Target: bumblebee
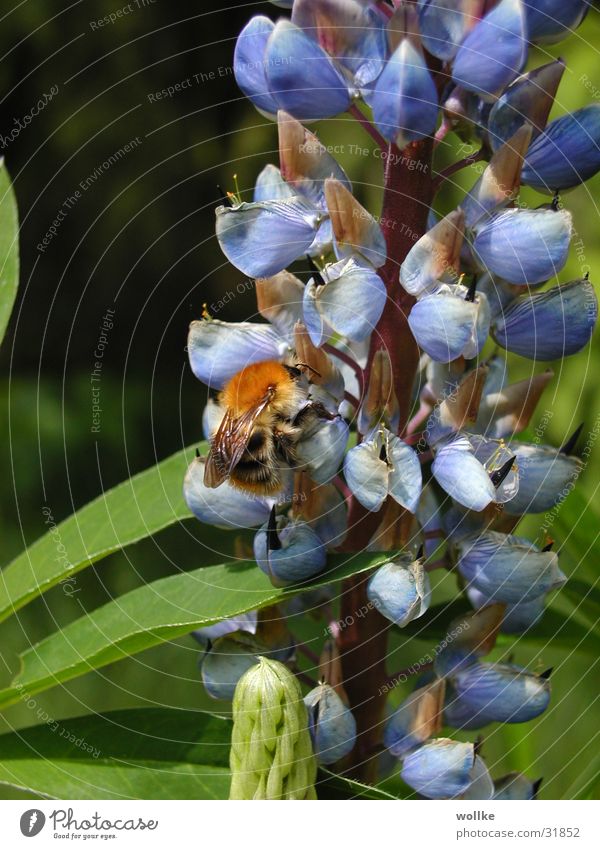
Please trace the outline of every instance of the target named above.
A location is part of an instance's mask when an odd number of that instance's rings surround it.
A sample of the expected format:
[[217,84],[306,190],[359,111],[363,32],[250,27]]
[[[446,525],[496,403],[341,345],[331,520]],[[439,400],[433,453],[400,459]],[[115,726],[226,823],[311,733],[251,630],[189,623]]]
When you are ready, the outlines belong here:
[[212,440],[204,471],[204,482],[207,487],[216,488],[226,480],[236,487],[249,492],[265,495],[278,491],[282,485],[282,474],[285,468],[294,466],[296,459],[294,449],[306,428],[309,419],[314,422],[315,406],[308,401],[309,383],[306,373],[309,367],[302,364],[291,366],[275,361],[264,361],[247,366],[230,379],[219,396],[218,403],[223,411],[223,418]]

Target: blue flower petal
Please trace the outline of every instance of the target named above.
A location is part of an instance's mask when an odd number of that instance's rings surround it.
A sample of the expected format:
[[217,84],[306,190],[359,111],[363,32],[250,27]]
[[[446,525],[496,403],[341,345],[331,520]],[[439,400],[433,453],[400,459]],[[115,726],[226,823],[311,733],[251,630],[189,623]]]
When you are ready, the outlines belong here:
[[331,330],[357,342],[364,340],[372,333],[383,311],[387,295],[384,283],[378,274],[372,269],[351,261],[336,263],[325,277],[328,282],[320,286],[311,278],[304,291],[304,309],[305,321],[314,344],[321,345],[331,334]]
[[269,530],[266,524],[258,531],[254,539],[254,553],[256,561],[263,572],[268,575],[275,586],[283,586],[307,580],[322,571],[326,564],[326,549],[317,533],[306,523],[298,520],[287,520],[280,516],[277,521],[277,532],[280,548],[275,548],[268,545]]
[[250,203],[242,203],[233,207],[221,206],[216,209],[216,233],[221,249],[234,266],[250,277],[269,277],[279,272],[309,249],[325,214],[300,197],[293,197],[289,199]]
[[419,27],[423,44],[429,53],[446,62],[452,60],[472,23],[470,0],[419,0]]
[[254,190],[253,199],[253,203],[259,203],[264,201],[292,199],[296,194],[289,185],[284,181],[279,168],[271,164],[267,164],[262,170],[257,178]]
[[527,33],[524,9],[521,0],[503,0],[480,21],[468,34],[458,50],[453,66],[453,80],[464,89],[475,93],[485,100],[491,100],[505,88],[521,70],[527,58]]
[[213,625],[198,629],[193,631],[192,634],[201,644],[206,646],[209,642],[213,641],[219,637],[238,631],[243,631],[252,634],[256,633],[258,617],[258,612],[254,610],[221,621]]
[[402,149],[410,142],[431,134],[435,129],[439,108],[437,92],[429,70],[421,54],[408,39],[404,39],[390,58],[377,81],[374,91],[370,99],[375,123],[384,137]]
[[351,104],[351,95],[344,77],[336,67],[334,62],[321,47],[298,27],[286,19],[280,19],[275,26],[267,44],[265,59],[265,71],[270,90],[276,98],[280,106],[299,120],[313,120],[334,116],[347,110]]
[[521,773],[514,772],[506,775],[496,781],[495,784],[494,800],[532,800],[536,798],[537,790],[539,786],[539,782],[534,782]]
[[265,71],[265,56],[268,40],[274,29],[274,23],[264,15],[259,15],[252,18],[243,29],[237,39],[234,55],[233,67],[238,86],[260,111],[273,119],[278,109],[278,103],[275,97],[271,94]]
[[539,190],[553,194],[557,191],[572,188],[594,176],[600,169],[600,104],[595,103],[552,121],[538,138],[533,142],[528,151],[522,173],[522,182]]
[[232,376],[250,364],[268,360],[279,360],[289,351],[288,346],[275,329],[268,325],[248,322],[230,323],[214,319],[195,321],[191,323],[188,336],[188,354],[192,371],[196,377],[211,388],[221,389]]
[[545,512],[550,510],[564,498],[565,493],[572,489],[583,468],[583,463],[579,458],[565,454],[554,448],[541,445],[529,445],[512,441],[510,448],[516,457],[519,470],[519,488],[517,494],[505,507],[507,513],[514,515]]
[[417,510],[422,489],[422,475],[421,464],[415,451],[400,438],[388,432],[386,443],[386,452],[389,468],[388,490],[393,499],[407,510],[415,514]]
[[364,441],[348,451],[344,460],[344,474],[348,487],[360,503],[368,510],[376,512],[380,509],[388,494],[388,486],[389,472],[387,463],[379,458],[380,445],[374,441]]
[[400,627],[404,627],[410,622],[422,616],[428,610],[431,594],[429,579],[420,560],[413,561],[408,557],[403,557],[382,566],[372,575],[367,584],[367,594],[370,601],[380,614]]
[[465,580],[490,600],[511,604],[515,604],[542,596],[561,584],[565,577],[559,568],[557,555],[550,551],[541,551],[529,541],[490,531],[483,534],[464,537],[456,542],[458,556],[458,569]]
[[202,682],[209,696],[215,699],[232,700],[237,683],[244,673],[259,661],[259,656],[264,653],[264,648],[257,643],[251,635],[238,634],[234,636],[226,636],[217,638],[203,659],[201,665]]
[[332,764],[344,757],[353,749],[356,738],[356,723],[352,713],[332,687],[328,684],[320,684],[306,695],[304,699],[309,715],[309,729],[318,761],[322,764]]
[[535,294],[522,296],[515,300],[496,321],[492,331],[495,341],[505,349],[533,360],[548,361],[571,355],[579,351],[589,343],[597,320],[598,305],[594,287],[587,279],[582,279]]
[[502,212],[485,223],[476,236],[473,248],[482,268],[511,283],[521,285],[539,283],[556,275],[563,267],[567,259],[572,230],[571,217],[568,212],[545,209],[528,210],[524,209],[510,209]]
[[186,504],[198,519],[204,523],[228,529],[238,529],[254,527],[265,522],[268,517],[274,502],[271,498],[250,496],[226,482],[215,489],[208,488],[203,484],[204,472],[204,458],[196,458],[190,465],[185,477],[183,491]]
[[481,511],[495,500],[496,492],[489,476],[480,462],[476,458],[471,444],[465,437],[455,436],[441,443],[436,448],[434,461],[432,465],[432,473],[442,488],[459,503],[471,510]]
[[349,426],[340,416],[331,420],[322,421],[305,433],[303,438],[296,447],[296,453],[299,464],[306,467],[312,479],[319,484],[328,483],[338,472],[342,461],[349,436]]
[[408,317],[408,323],[419,346],[434,360],[441,362],[449,362],[467,354],[466,350],[473,339],[476,329],[479,310],[477,304],[466,300],[455,292],[455,287],[443,286],[434,294],[423,297],[413,306]]
[[419,794],[431,799],[447,799],[455,797],[465,792],[471,784],[475,758],[474,744],[441,738],[425,744],[407,755],[404,760],[401,775],[402,779]]
[[387,44],[385,18],[375,7],[358,0],[297,0],[293,5],[292,21],[320,44],[324,50],[352,73],[355,85],[360,88],[373,82],[379,75],[385,63]]
[[506,664],[476,663],[459,671],[453,676],[452,683],[458,699],[482,725],[493,721],[516,723],[529,721],[540,715],[548,706],[550,698],[550,686],[548,680]]
[[528,0],[525,4],[526,17],[529,36],[531,40],[540,43],[554,43],[567,37],[582,21],[590,6],[588,0]]
[[438,288],[441,282],[451,283],[455,281],[458,275],[460,253],[464,237],[464,215],[461,209],[453,211],[432,226],[413,246],[408,253],[400,268],[400,283],[406,291],[418,298],[426,294],[430,294]]

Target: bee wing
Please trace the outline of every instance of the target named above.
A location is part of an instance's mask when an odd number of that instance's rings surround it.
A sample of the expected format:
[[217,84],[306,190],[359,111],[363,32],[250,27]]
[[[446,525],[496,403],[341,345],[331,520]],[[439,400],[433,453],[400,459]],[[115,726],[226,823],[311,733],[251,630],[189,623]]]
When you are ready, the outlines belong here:
[[204,484],[211,488],[216,488],[228,478],[232,471],[241,459],[250,439],[256,421],[271,399],[271,393],[268,393],[254,406],[236,418],[230,408],[227,409],[220,425],[212,440],[210,449],[205,466],[204,477]]

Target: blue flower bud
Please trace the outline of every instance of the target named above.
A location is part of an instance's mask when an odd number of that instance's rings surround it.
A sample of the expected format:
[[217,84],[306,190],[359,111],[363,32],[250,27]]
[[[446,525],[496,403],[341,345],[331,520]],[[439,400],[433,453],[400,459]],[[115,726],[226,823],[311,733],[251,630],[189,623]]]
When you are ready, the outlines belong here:
[[412,752],[405,757],[401,774],[402,779],[419,794],[429,799],[449,799],[459,796],[467,791],[473,782],[481,773],[480,765],[476,763],[475,747],[473,743],[464,743],[444,738],[440,738],[429,742]]
[[414,513],[417,507],[422,485],[422,474],[419,460],[413,449],[385,428],[378,428],[368,435],[363,442],[353,448],[346,454],[344,462],[344,474],[349,488],[364,507],[375,512],[380,509],[388,495],[406,509]]
[[583,463],[578,457],[570,456],[550,446],[524,444],[514,442],[510,444],[516,456],[520,474],[519,490],[514,499],[505,508],[510,515],[520,515],[528,513],[540,513],[550,510],[570,492],[583,468]]
[[505,349],[533,360],[548,361],[571,355],[579,351],[588,344],[597,320],[598,304],[594,288],[590,282],[584,278],[531,295],[524,295],[516,299],[496,321],[492,329],[494,340]]
[[243,368],[257,362],[282,359],[289,349],[284,339],[270,325],[247,322],[233,323],[211,319],[191,322],[188,337],[188,354],[192,371],[197,378],[213,389],[221,389],[229,379]]
[[411,561],[409,557],[400,557],[377,569],[368,581],[367,596],[379,613],[400,627],[404,627],[413,620],[423,615],[429,607],[431,593],[429,579],[421,560]]
[[222,251],[234,266],[250,277],[269,277],[279,272],[309,249],[326,214],[300,196],[287,199],[249,203],[243,202],[232,206],[221,206],[216,209],[216,234]]
[[274,117],[278,108],[277,98],[271,93],[265,71],[265,55],[268,40],[274,29],[274,23],[264,15],[253,16],[238,36],[235,49],[233,66],[237,84],[242,91],[252,102],[258,110],[269,117]]
[[318,42],[324,50],[352,74],[355,87],[360,88],[373,82],[379,75],[384,65],[387,49],[385,18],[371,3],[366,3],[361,0],[296,0],[293,6],[292,21]]
[[565,70],[565,63],[559,59],[524,74],[514,81],[495,103],[490,112],[487,127],[489,138],[494,151],[527,122],[532,126],[534,138],[544,129],[559,85]]
[[370,267],[358,264],[354,259],[344,260],[327,267],[322,273],[322,277],[326,282],[321,286],[312,277],[304,289],[303,309],[304,321],[314,344],[319,347],[335,332],[355,341],[360,341],[370,336],[381,316],[387,297],[384,283],[378,274]]
[[442,724],[442,709],[444,697],[445,683],[443,679],[437,679],[429,684],[415,689],[411,695],[401,703],[399,707],[392,715],[385,727],[383,742],[387,749],[396,757],[402,757],[408,752],[424,743],[433,735],[440,731]]
[[508,209],[489,219],[477,233],[473,246],[474,252],[482,268],[511,283],[522,285],[545,281],[557,274],[563,267],[567,259],[572,230],[571,216],[567,211]]
[[527,33],[524,8],[521,0],[501,0],[467,35],[460,47],[454,61],[452,75],[455,82],[464,88],[477,94],[485,100],[493,100],[520,71],[525,63],[527,56]]
[[387,256],[386,242],[381,227],[372,215],[359,203],[345,184],[334,177],[330,177],[325,180],[324,186],[327,208],[330,217],[334,239],[334,248],[337,258],[341,260],[357,256],[377,269],[385,263]]
[[327,483],[335,476],[340,468],[349,436],[349,426],[339,415],[330,420],[319,420],[303,434],[303,439],[296,445],[296,454],[299,465],[306,468],[313,480],[319,484]]
[[548,706],[550,698],[550,684],[546,678],[528,673],[524,669],[512,665],[496,663],[476,663],[458,671],[452,678],[453,689],[461,706],[471,717],[470,728],[482,727],[491,722],[500,722],[517,723],[529,721],[544,712]]
[[354,747],[356,736],[356,724],[353,714],[333,688],[328,684],[323,683],[311,690],[304,698],[304,702],[308,710],[309,720],[309,729],[315,753],[319,763],[328,765],[334,763],[347,755]]
[[552,121],[543,132],[532,144],[528,151],[522,173],[522,183],[544,192],[553,193],[574,187],[594,176],[600,169],[600,104],[595,103]]
[[265,55],[265,74],[271,91],[276,98],[280,108],[284,109],[299,120],[314,120],[333,116],[346,111],[351,104],[351,94],[346,81],[334,62],[320,46],[297,26],[287,19],[279,19],[267,43]]
[[419,0],[419,27],[423,44],[429,53],[447,62],[453,59],[460,44],[472,24],[472,19],[470,15],[472,4],[471,0],[426,0]]
[[207,488],[203,483],[205,458],[195,458],[187,470],[184,482],[183,492],[186,503],[195,516],[204,523],[228,529],[236,529],[254,527],[266,521],[275,500],[262,496],[250,495],[225,482],[216,489]]
[[390,58],[378,79],[370,100],[375,123],[384,137],[402,149],[410,142],[431,134],[435,129],[439,108],[436,88],[424,58],[407,37],[400,44]]
[[477,292],[472,300],[466,297],[467,289],[461,285],[452,286],[444,284],[433,294],[422,297],[412,308],[408,318],[409,325],[420,347],[433,359],[440,362],[449,362],[462,356],[469,360],[476,357],[487,338],[490,322],[490,312],[486,297]]
[[251,635],[239,631],[234,634],[217,638],[212,644],[201,661],[201,675],[203,684],[209,696],[215,699],[232,700],[236,685],[239,680],[246,671],[257,663],[260,655],[265,653],[264,647]]
[[557,555],[550,551],[541,551],[532,543],[523,539],[490,531],[480,535],[467,536],[457,541],[458,569],[467,582],[489,599],[512,604],[528,601],[544,595],[564,581],[564,576],[559,568]]
[[541,783],[541,779],[537,781],[532,781],[521,773],[515,772],[506,775],[495,781],[494,800],[531,800],[536,799]]
[[531,40],[540,43],[554,43],[565,38],[580,24],[588,10],[590,4],[585,0],[544,0],[527,0],[525,8],[528,32]]
[[274,586],[283,586],[307,580],[322,571],[326,564],[326,549],[317,533],[305,522],[280,516],[276,518],[272,512],[269,521],[257,533],[254,539],[254,553],[257,563],[263,572],[269,576]]

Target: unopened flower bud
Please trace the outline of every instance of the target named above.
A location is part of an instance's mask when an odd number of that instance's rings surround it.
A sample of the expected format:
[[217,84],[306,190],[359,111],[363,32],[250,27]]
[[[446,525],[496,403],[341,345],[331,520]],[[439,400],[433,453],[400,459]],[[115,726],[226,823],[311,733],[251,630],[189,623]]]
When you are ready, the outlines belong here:
[[356,737],[356,724],[353,714],[330,684],[323,683],[312,690],[303,698],[309,713],[309,727],[316,757],[321,764],[332,764],[344,757],[351,751],[354,746]]
[[394,433],[398,431],[399,419],[399,408],[394,388],[392,368],[390,357],[386,349],[382,348],[375,353],[372,364],[366,398],[359,412],[358,428],[361,433],[367,433],[380,423],[384,424]]
[[308,725],[307,711],[296,678],[283,664],[262,657],[238,682],[233,702],[233,727],[230,760],[232,776],[230,800],[276,799],[289,800],[315,799],[316,762],[313,754]]
[[269,522],[260,529],[254,538],[254,554],[259,567],[268,575],[275,586],[282,586],[306,580],[321,572],[326,564],[326,549],[316,532],[305,522],[294,519],[290,520],[282,516],[276,517],[273,510]]
[[356,199],[344,184],[333,177],[325,180],[325,195],[329,214],[331,219],[337,256],[340,260],[357,252],[370,262],[377,268],[385,262],[386,254],[385,240],[380,227],[373,217]]
[[445,679],[437,679],[431,683],[416,689],[398,708],[387,723],[384,733],[384,745],[397,757],[402,757],[408,752],[422,744],[442,729],[442,712],[445,689]]

